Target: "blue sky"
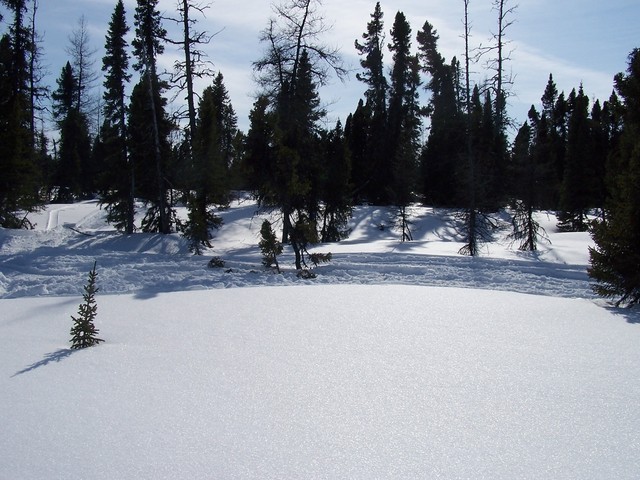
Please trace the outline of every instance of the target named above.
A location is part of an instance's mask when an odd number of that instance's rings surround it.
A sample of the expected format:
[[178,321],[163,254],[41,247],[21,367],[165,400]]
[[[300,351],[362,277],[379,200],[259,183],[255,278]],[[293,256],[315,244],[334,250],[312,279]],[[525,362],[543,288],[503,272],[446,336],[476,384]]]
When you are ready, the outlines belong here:
[[[640,3],[636,0],[583,0],[577,1],[527,0],[512,1],[508,5],[518,5],[512,18],[516,22],[506,31],[513,57],[508,66],[515,78],[509,110],[518,125],[522,123],[531,104],[539,105],[549,74],[553,74],[559,90],[568,93],[582,83],[586,94],[593,99],[607,100],[613,88],[613,75],[626,69],[627,56],[633,48],[640,47],[638,24],[640,17]],[[258,37],[271,15],[270,0],[214,0],[205,17],[200,18],[199,28],[212,32],[220,31],[206,49],[217,70],[222,72],[242,129],[248,129],[248,117],[256,87],[252,80],[251,62],[259,58],[262,50]],[[37,29],[44,35],[45,64],[50,72],[48,82],[52,87],[68,57],[64,49],[69,45],[68,37],[77,26],[80,16],[85,15],[92,45],[96,50],[96,69],[100,70],[106,29],[115,5],[115,0],[40,0]],[[328,123],[332,124],[339,118],[343,121],[355,107],[365,88],[354,78],[359,64],[353,43],[365,30],[375,5],[375,0],[323,0],[324,17],[334,27],[326,42],[340,47],[346,65],[355,69],[344,84],[336,80],[321,91],[322,100],[328,104]],[[415,35],[427,19],[440,34],[439,50],[449,60],[454,56],[463,57],[463,0],[381,0],[387,33],[391,28],[397,10],[405,12]],[[471,0],[472,46],[488,42],[497,27],[491,0]],[[168,17],[175,12],[176,0],[160,0],[160,9]],[[169,69],[178,53],[168,46],[161,63]],[[129,23],[132,27],[135,0],[124,0]],[[475,79],[481,81],[487,74],[483,64],[473,65]]]

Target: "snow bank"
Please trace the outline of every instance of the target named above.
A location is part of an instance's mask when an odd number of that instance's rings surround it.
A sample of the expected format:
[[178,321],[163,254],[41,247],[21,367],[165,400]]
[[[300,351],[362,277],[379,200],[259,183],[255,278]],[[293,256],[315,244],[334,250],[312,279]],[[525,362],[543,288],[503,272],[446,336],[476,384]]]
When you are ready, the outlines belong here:
[[[105,224],[105,215],[95,202],[53,206],[33,218],[33,222],[48,227],[34,232],[0,231],[0,298],[51,295],[75,295],[92,265],[97,259],[103,294],[140,293],[273,285],[299,285],[303,282],[294,275],[292,251],[286,250],[280,264],[285,267],[284,275],[273,275],[263,270],[258,246],[260,226],[264,217],[277,221],[277,216],[258,212],[254,201],[234,202],[230,210],[219,212],[225,222],[214,238],[214,249],[201,258],[190,255],[186,243],[179,235],[119,234]],[[413,209],[414,242],[399,243],[399,232],[393,229],[393,217],[389,209],[374,207],[357,207],[354,213],[351,238],[339,243],[319,246],[316,250],[333,252],[332,262],[319,268],[313,284],[398,284],[479,288],[575,298],[592,298],[586,267],[588,259],[589,234],[558,234],[549,215],[540,212],[539,219],[547,228],[552,243],[541,243],[539,252],[525,253],[515,250],[507,239],[508,229],[497,231],[493,242],[486,245],[480,258],[463,257],[457,254],[463,243],[458,230],[459,226],[449,212],[417,207]],[[224,269],[207,269],[208,260],[215,255],[226,261]]]

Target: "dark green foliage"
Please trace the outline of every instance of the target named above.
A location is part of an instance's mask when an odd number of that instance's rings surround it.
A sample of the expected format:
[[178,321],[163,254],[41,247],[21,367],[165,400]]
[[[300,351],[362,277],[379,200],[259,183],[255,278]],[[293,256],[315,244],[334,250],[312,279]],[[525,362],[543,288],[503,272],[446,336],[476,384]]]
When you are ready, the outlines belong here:
[[7,228],[27,228],[31,226],[25,215],[40,208],[42,204],[39,187],[42,180],[35,148],[36,141],[33,126],[33,112],[31,108],[29,67],[28,63],[35,50],[31,37],[31,30],[25,26],[26,0],[13,0],[9,2],[4,2],[13,15],[8,31],[0,37],[0,226]]
[[429,22],[425,22],[423,28],[417,35],[419,51],[418,55],[422,70],[429,75],[430,80],[425,86],[431,93],[431,99],[427,108],[430,119],[429,135],[422,151],[421,160],[423,191],[426,199],[430,204],[444,206],[459,206],[462,200],[462,187],[458,181],[457,171],[460,167],[460,160],[464,157],[465,139],[465,125],[458,96],[459,84],[459,65],[455,57],[450,64],[446,64],[444,59],[439,53],[437,48],[438,34]]
[[294,252],[296,269],[303,270],[308,245],[317,242],[324,188],[328,185],[323,179],[324,159],[320,121],[326,114],[320,103],[318,87],[326,82],[329,69],[342,78],[346,72],[337,51],[319,42],[320,35],[327,31],[324,20],[318,13],[319,0],[290,0],[273,8],[278,18],[271,19],[261,38],[266,46],[265,54],[253,64],[260,84],[265,89],[263,98],[256,103],[251,114],[251,126],[245,146],[247,170],[255,172],[255,183],[260,201],[281,209],[283,224],[282,242],[290,242]]
[[350,177],[351,169],[350,154],[341,124],[338,120],[335,129],[323,136],[323,144],[324,148],[322,153],[325,160],[325,164],[320,173],[320,186],[322,205],[322,215],[321,242],[337,242],[349,236],[348,222],[352,215]]
[[79,305],[78,313],[77,317],[71,316],[74,324],[70,331],[71,335],[71,349],[83,349],[98,344],[105,341],[97,337],[99,330],[95,328],[94,321],[97,314],[97,304],[95,298],[98,289],[96,285],[97,276],[96,267],[96,262],[89,273],[88,282],[84,287],[84,293],[83,295],[84,303]]
[[[159,90],[155,88],[154,103],[150,102],[146,80],[144,76],[134,88],[131,96],[127,129],[129,158],[135,172],[136,184],[135,188],[136,196],[149,204],[142,227],[142,231],[149,232],[170,233],[171,224],[175,224],[175,214],[169,203],[169,173],[172,157],[172,153],[169,141],[169,136],[173,128],[172,124],[167,118],[165,112],[166,100],[160,96]],[[155,148],[160,148],[158,153]],[[155,125],[152,118],[156,120]]]
[[314,266],[315,267],[319,266],[321,264],[330,262],[332,258],[332,254],[330,252],[326,253],[314,252],[309,255],[309,258],[311,262]]
[[280,270],[277,258],[283,251],[283,246],[277,239],[271,224],[268,220],[264,220],[260,229],[261,239],[259,244],[263,257],[263,265],[268,268],[274,267],[279,274]]
[[533,215],[538,193],[538,166],[536,162],[537,158],[532,151],[532,129],[526,121],[519,131],[514,143],[512,163],[513,191],[516,196],[512,206],[512,223],[513,229],[509,237],[518,244],[519,249],[525,251],[537,251],[538,236],[544,231],[535,219]]
[[135,196],[135,181],[133,165],[129,158],[127,144],[127,124],[126,85],[132,76],[128,73],[129,61],[126,38],[129,28],[126,21],[126,14],[122,0],[118,0],[110,22],[105,44],[105,53],[102,69],[105,73],[103,101],[104,123],[100,133],[101,152],[95,162],[100,162],[102,167],[99,183],[102,196],[101,204],[106,206],[108,221],[129,235],[134,232]]
[[587,213],[589,209],[595,207],[593,181],[596,172],[594,168],[591,146],[591,132],[588,109],[589,100],[581,86],[577,94],[573,89],[569,98],[569,104],[571,111],[568,124],[567,137],[567,145],[564,174],[561,189],[559,212],[559,228],[563,230],[576,231],[586,231],[588,227]]
[[616,167],[609,172],[610,177],[608,183],[610,188],[606,220],[597,222],[591,231],[597,247],[590,249],[590,262],[589,274],[596,282],[593,288],[596,293],[606,298],[616,299],[616,305],[624,304],[633,305],[640,303],[640,64],[640,48],[631,53],[626,75],[621,73],[616,76],[616,89],[624,101],[624,129],[620,137],[619,142],[610,159],[610,164]]
[[54,178],[54,184],[59,188],[55,200],[61,202],[70,202],[91,192],[86,178],[91,174],[87,172],[91,156],[91,142],[88,129],[88,122],[84,113],[78,109],[76,98],[78,83],[71,65],[68,61],[63,68],[57,82],[58,88],[52,95],[54,102],[54,115],[60,134],[57,161],[58,166]]
[[[157,56],[163,53],[166,31],[162,26],[162,17],[157,8],[158,0],[137,0],[134,18],[135,37],[132,43],[136,60],[133,68],[141,72],[141,80],[134,89],[131,99],[131,108],[129,120],[130,154],[136,169],[141,168],[137,156],[143,159],[145,178],[150,177],[155,193],[146,197],[152,201],[152,206],[148,211],[142,227],[146,231],[157,231],[164,234],[170,233],[175,221],[168,197],[169,183],[169,163],[171,159],[171,150],[168,144],[168,135],[171,130],[171,125],[165,113],[166,100],[162,96],[162,91],[168,86],[160,80],[157,70]],[[136,178],[142,180],[140,176],[136,174]]]
[[189,217],[183,233],[190,243],[190,250],[197,254],[201,254],[201,247],[211,247],[211,229],[219,228],[222,223],[221,219],[212,212],[213,204],[227,204],[229,169],[236,157],[234,141],[237,133],[237,120],[224,83],[222,74],[218,73],[213,85],[205,89],[200,100],[193,144],[193,156],[188,175],[188,197]]
[[356,198],[376,203],[388,203],[388,183],[390,179],[390,163],[386,154],[386,146],[388,137],[387,126],[387,103],[389,86],[384,73],[383,53],[385,40],[383,14],[378,1],[367,25],[367,30],[362,35],[362,43],[356,40],[354,46],[361,57],[360,62],[363,71],[357,74],[356,78],[368,86],[365,93],[366,103],[360,102],[352,119],[346,127],[350,147],[353,154],[353,172],[352,183],[355,188]]
[[418,100],[418,90],[420,83],[418,58],[411,54],[411,29],[403,13],[398,11],[391,34],[393,42],[388,46],[393,55],[394,62],[391,75],[391,87],[389,100],[387,153],[390,163],[386,172],[390,181],[387,186],[388,190],[385,196],[399,208],[398,222],[403,233],[402,241],[411,239],[406,208],[414,199],[414,192],[416,187],[417,165],[421,121]]

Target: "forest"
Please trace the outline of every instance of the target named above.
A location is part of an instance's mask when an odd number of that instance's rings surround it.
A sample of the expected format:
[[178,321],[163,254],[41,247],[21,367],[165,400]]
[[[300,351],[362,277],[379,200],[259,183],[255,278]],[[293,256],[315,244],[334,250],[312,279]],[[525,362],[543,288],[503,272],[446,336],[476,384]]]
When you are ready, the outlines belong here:
[[[48,203],[65,203],[97,197],[108,213],[108,220],[126,235],[136,232],[182,233],[196,255],[210,248],[221,221],[217,213],[238,190],[252,191],[262,206],[279,212],[282,223],[281,241],[294,249],[297,270],[305,269],[310,244],[340,241],[348,236],[352,206],[366,203],[393,207],[403,241],[413,240],[408,208],[417,203],[456,210],[466,240],[460,254],[475,256],[496,227],[496,212],[508,211],[512,219],[512,237],[521,250],[534,250],[545,233],[532,216],[536,210],[556,211],[562,231],[590,231],[595,241],[589,270],[597,293],[625,305],[640,301],[640,49],[629,53],[627,72],[614,73],[610,98],[591,101],[580,84],[569,92],[558,91],[551,71],[538,105],[532,105],[525,123],[516,126],[507,112],[513,79],[507,72],[509,28],[517,14],[517,6],[508,0],[493,0],[497,28],[492,44],[479,51],[469,48],[469,0],[462,0],[464,52],[460,58],[445,59],[440,52],[438,32],[428,20],[416,30],[400,10],[388,21],[379,1],[353,44],[361,61],[356,77],[362,84],[362,99],[354,99],[354,112],[328,129],[325,108],[318,91],[331,78],[347,75],[340,52],[324,43],[329,30],[318,0],[287,0],[275,5],[260,34],[261,48],[251,66],[259,92],[250,114],[248,131],[242,133],[222,73],[214,71],[205,53],[213,34],[199,31],[197,17],[207,6],[192,0],[178,0],[175,13],[181,40],[169,39],[157,0],[137,0],[135,12],[127,12],[122,0],[114,0],[113,14],[108,20],[100,72],[90,66],[92,51],[84,22],[69,36],[68,59],[51,90],[43,82],[42,63],[47,54],[36,27],[38,0],[0,0],[6,11],[0,27],[0,228],[30,228],[27,215]],[[157,62],[169,43],[182,53],[172,72],[162,72]],[[481,56],[487,68],[484,82],[473,82],[469,72]],[[89,85],[102,81],[102,97],[96,101]],[[55,124],[56,138],[46,137],[44,119]],[[174,206],[187,205],[188,219],[178,219]],[[203,91],[196,91],[196,78],[210,82]],[[168,108],[179,98],[185,100],[178,110]],[[142,223],[135,224],[136,213],[144,213]]]

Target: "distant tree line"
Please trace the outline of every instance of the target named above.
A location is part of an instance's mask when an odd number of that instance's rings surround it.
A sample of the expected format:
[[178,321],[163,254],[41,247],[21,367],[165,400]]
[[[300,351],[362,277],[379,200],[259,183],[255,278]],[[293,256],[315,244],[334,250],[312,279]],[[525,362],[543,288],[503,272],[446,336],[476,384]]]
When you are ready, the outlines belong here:
[[[614,91],[606,101],[590,101],[581,85],[567,94],[559,92],[551,74],[538,106],[534,105],[511,143],[507,132],[512,125],[506,109],[512,81],[505,73],[507,34],[517,8],[507,0],[493,0],[498,33],[474,54],[469,47],[469,0],[464,0],[465,55],[447,60],[439,52],[437,30],[427,21],[415,35],[404,13],[397,12],[388,31],[380,3],[376,4],[362,36],[354,42],[362,66],[355,77],[364,85],[363,97],[344,121],[328,127],[319,89],[333,76],[342,78],[346,73],[338,50],[324,43],[328,28],[317,0],[287,0],[273,7],[273,15],[261,33],[262,55],[252,63],[260,91],[251,111],[249,131],[240,132],[222,73],[213,72],[203,49],[212,36],[198,31],[195,16],[209,8],[190,0],[177,0],[175,22],[182,35],[172,40],[163,26],[157,0],[137,0],[133,18],[134,40],[126,44],[130,27],[122,0],[117,0],[108,28],[102,62],[103,98],[92,97],[97,76],[84,21],[70,38],[69,57],[50,96],[42,83],[42,43],[36,28],[38,0],[0,0],[10,14],[1,22],[6,28],[0,40],[0,225],[6,228],[30,227],[27,215],[48,201],[65,202],[97,195],[114,225],[124,233],[182,231],[196,254],[211,246],[212,232],[221,223],[215,209],[228,203],[232,189],[253,190],[262,205],[280,211],[282,222],[282,242],[292,245],[298,270],[305,267],[309,245],[345,239],[353,206],[365,202],[394,207],[403,242],[412,239],[409,207],[416,202],[459,210],[467,241],[461,253],[477,255],[480,244],[492,234],[494,213],[508,206],[513,218],[513,238],[523,250],[536,250],[541,231],[533,212],[543,209],[558,211],[559,228],[568,231],[592,231],[598,246],[593,250],[591,274],[600,284],[599,293],[638,302],[640,261],[635,263],[640,228],[637,166],[640,87],[637,49],[630,56],[628,73],[616,75]],[[158,59],[168,43],[179,47],[181,54],[170,77],[158,72]],[[51,110],[58,134],[52,145],[41,127],[47,98],[51,98]],[[488,81],[471,82],[469,66],[477,54],[486,60]],[[170,115],[168,92],[185,99],[185,108]],[[188,206],[188,218],[180,221],[174,211],[178,202]],[[207,76],[212,82],[201,92],[195,92],[194,81]],[[141,225],[135,225],[136,213],[144,214]]]

